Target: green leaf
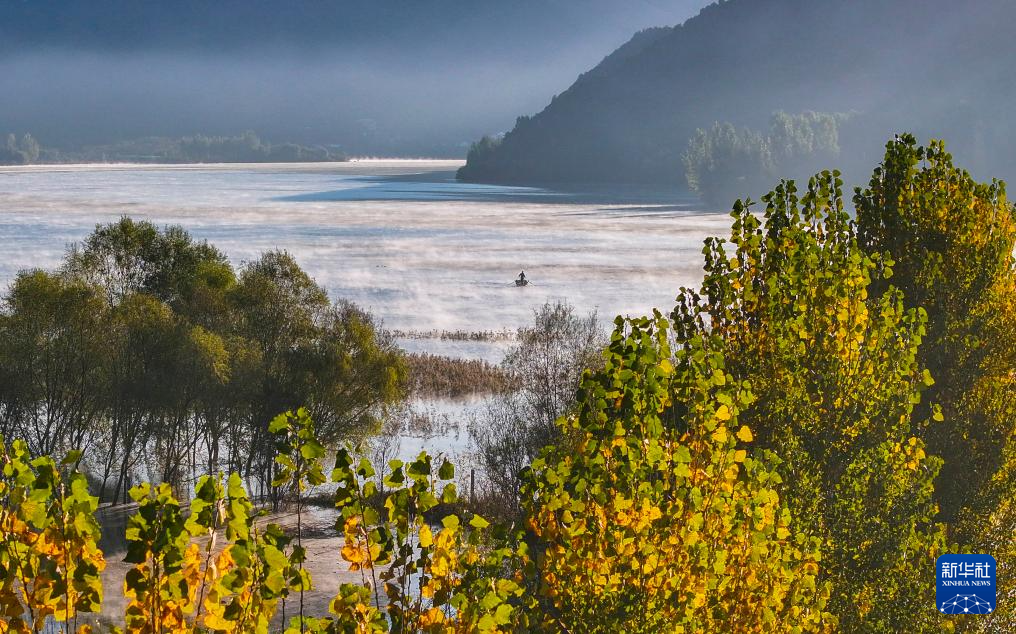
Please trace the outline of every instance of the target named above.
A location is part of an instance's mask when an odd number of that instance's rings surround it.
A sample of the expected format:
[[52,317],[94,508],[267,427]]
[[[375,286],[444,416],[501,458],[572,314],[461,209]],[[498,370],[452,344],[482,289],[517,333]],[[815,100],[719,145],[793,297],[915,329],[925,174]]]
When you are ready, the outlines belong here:
[[77,464],[80,460],[84,453],[80,450],[72,450],[68,451],[64,458],[62,459],[61,464],[67,466]]
[[290,418],[292,415],[291,411],[283,414],[281,414],[275,417],[269,424],[269,433],[278,434],[282,432],[290,430]]
[[300,448],[300,452],[304,459],[309,460],[319,459],[325,455],[325,448],[317,441],[312,439],[305,442]]
[[438,473],[438,477],[443,480],[451,480],[454,476],[454,467],[452,463],[446,460],[444,460],[440,468]]

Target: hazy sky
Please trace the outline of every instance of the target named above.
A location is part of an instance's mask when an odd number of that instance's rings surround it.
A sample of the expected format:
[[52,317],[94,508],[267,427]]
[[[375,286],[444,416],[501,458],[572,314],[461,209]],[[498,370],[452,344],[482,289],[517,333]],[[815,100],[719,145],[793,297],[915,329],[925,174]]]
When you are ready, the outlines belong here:
[[337,144],[353,154],[463,156],[468,143],[482,134],[509,130],[516,116],[536,111],[641,28],[679,24],[699,10],[708,0],[279,0],[245,0],[136,2],[132,0],[6,0],[0,8],[0,132],[31,132],[47,146],[98,143],[149,135],[234,134],[250,128],[272,141]]

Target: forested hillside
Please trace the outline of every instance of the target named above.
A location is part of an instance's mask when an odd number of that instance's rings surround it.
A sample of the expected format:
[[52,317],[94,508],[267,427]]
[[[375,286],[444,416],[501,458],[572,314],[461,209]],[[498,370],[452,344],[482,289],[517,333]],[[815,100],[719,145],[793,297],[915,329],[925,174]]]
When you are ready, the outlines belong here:
[[[524,182],[605,181],[683,183],[682,157],[697,129],[707,129],[717,122],[758,131],[768,131],[770,118],[779,111],[795,114],[811,111],[846,115],[839,131],[839,156],[835,162],[853,183],[877,159],[885,138],[899,132],[949,139],[955,154],[977,175],[1010,176],[1016,130],[1006,114],[1016,82],[1016,68],[1011,63],[1016,47],[1008,28],[1016,19],[1016,3],[999,0],[899,0],[889,3],[876,0],[727,0],[711,5],[681,26],[642,32],[577,81],[536,116],[520,118],[508,134],[475,147],[459,177],[467,180]],[[818,160],[801,173],[832,166]]]

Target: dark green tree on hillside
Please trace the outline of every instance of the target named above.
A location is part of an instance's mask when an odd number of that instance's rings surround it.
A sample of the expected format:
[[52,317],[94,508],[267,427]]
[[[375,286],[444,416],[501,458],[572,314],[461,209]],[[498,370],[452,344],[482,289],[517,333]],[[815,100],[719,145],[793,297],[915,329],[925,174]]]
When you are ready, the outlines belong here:
[[519,514],[520,472],[536,458],[544,447],[558,443],[561,438],[558,419],[575,409],[575,390],[585,369],[599,369],[602,364],[602,350],[606,342],[606,333],[594,312],[582,317],[569,303],[546,303],[534,312],[533,324],[517,330],[515,343],[507,350],[500,367],[507,380],[506,388],[489,401],[485,417],[470,426],[470,435],[477,448],[477,460],[487,479],[485,488],[490,502],[497,505],[497,512],[508,515]]
[[478,141],[472,143],[467,154],[467,163],[457,171],[457,175],[459,179],[469,180],[475,176],[480,176],[487,170],[491,168],[491,161],[502,142],[502,138],[486,135]]
[[690,188],[711,205],[725,205],[738,196],[757,195],[767,191],[771,183],[779,177],[798,176],[812,173],[816,166],[835,160],[839,154],[839,127],[847,115],[810,112],[793,115],[780,111],[771,115],[769,132],[765,134],[745,128],[739,130],[729,123],[715,123],[709,130],[699,129],[690,140],[682,157],[685,178]]

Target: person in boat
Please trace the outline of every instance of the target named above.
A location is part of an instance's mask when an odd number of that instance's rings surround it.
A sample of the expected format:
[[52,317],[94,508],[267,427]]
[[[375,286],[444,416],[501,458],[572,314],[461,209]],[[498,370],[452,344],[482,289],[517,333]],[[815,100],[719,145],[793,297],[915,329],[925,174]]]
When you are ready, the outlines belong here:
[[526,277],[524,271],[522,271],[519,276],[517,280],[517,285],[526,285],[527,281],[526,282]]

